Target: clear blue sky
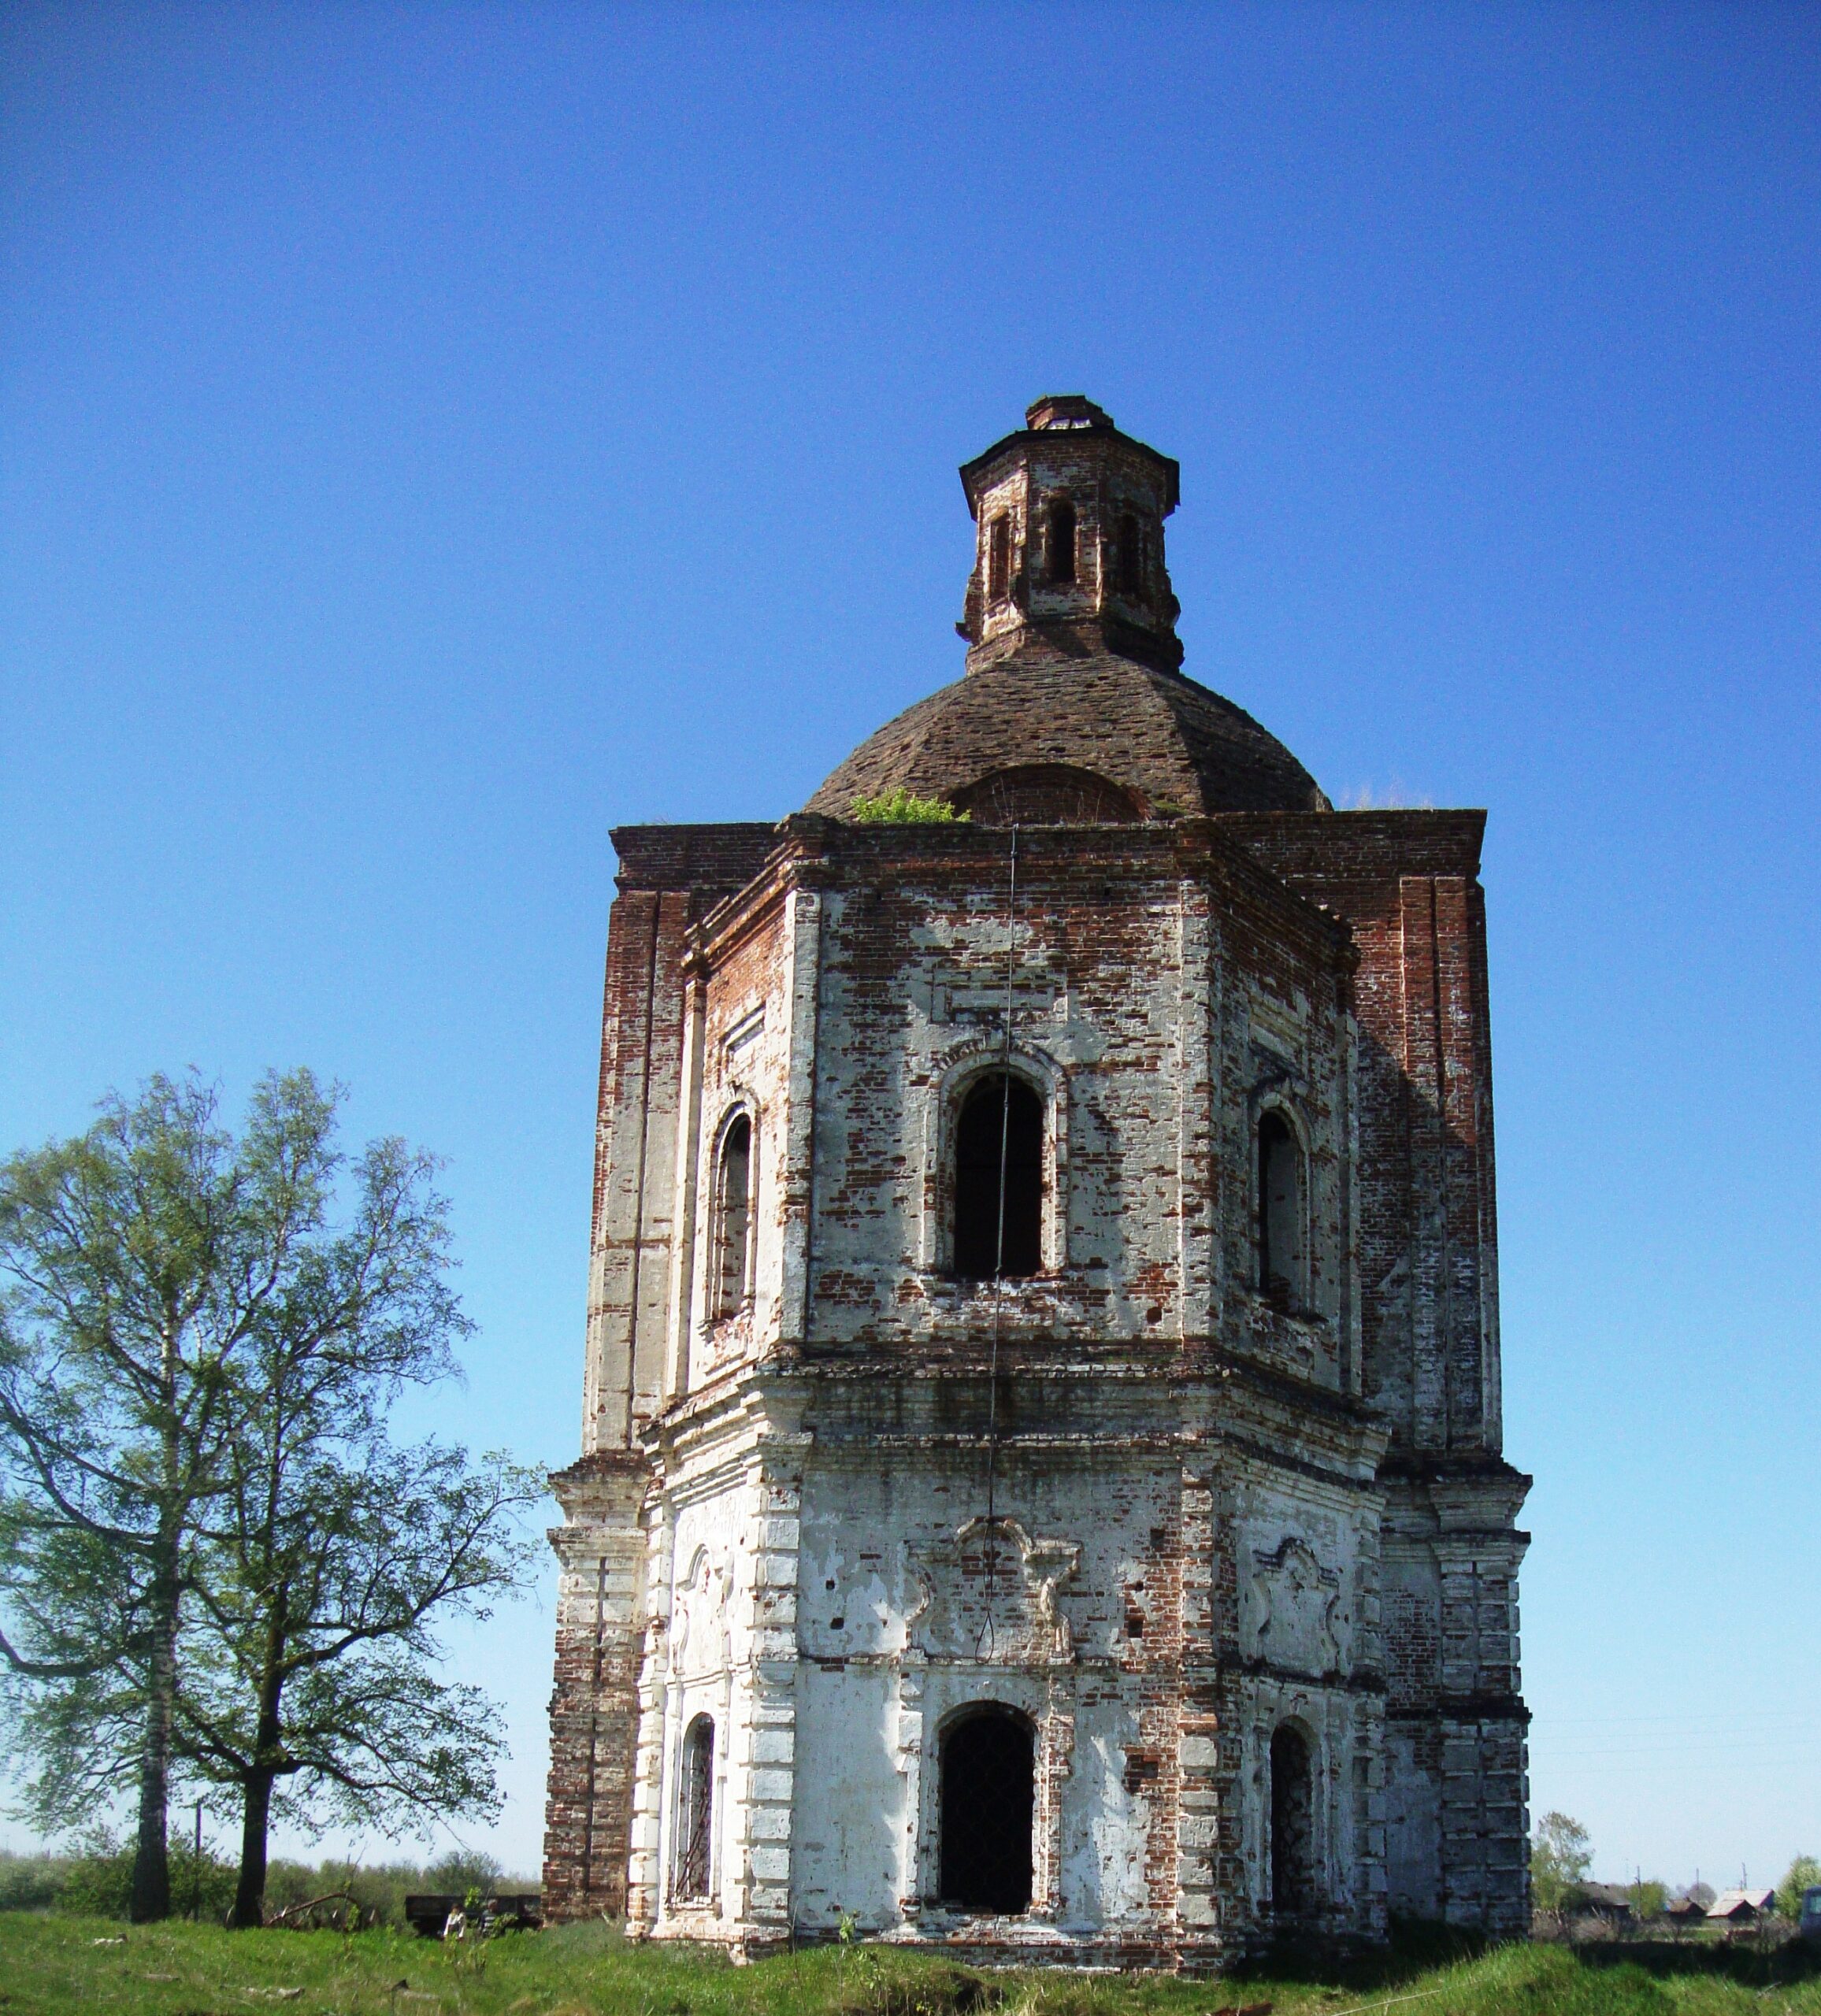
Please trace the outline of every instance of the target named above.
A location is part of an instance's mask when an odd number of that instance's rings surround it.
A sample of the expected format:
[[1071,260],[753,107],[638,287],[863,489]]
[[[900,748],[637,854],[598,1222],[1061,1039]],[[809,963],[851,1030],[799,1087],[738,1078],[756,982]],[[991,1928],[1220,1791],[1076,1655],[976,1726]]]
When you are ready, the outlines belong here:
[[[1536,1474],[1523,1614],[1536,1810],[1564,1807],[1593,1829],[1600,1873],[1769,1878],[1821,1834],[1821,1362],[1817,1341],[1817,843],[1821,11],[1812,7],[595,8],[547,6],[9,6],[0,24],[0,1147],[80,1129],[101,1090],[194,1062],[238,1100],[262,1066],[305,1062],[351,1084],[356,1132],[400,1131],[447,1154],[478,1340],[449,1428],[558,1464],[577,1449],[592,1121],[613,823],[781,815],[872,727],[956,673],[970,530],[955,472],[1047,390],[1084,391],[1184,468],[1170,553],[1191,670],[1281,734],[1332,794],[1487,806],[1509,1455]],[[459,1647],[463,1667],[509,1700],[516,1752],[499,1851],[536,1864],[551,1617],[543,1595]]]

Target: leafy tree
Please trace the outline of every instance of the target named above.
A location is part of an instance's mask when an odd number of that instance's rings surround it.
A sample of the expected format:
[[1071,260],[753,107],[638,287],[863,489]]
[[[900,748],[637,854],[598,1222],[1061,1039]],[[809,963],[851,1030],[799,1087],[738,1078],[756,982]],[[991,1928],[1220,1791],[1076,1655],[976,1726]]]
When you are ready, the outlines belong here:
[[130,1906],[136,1921],[167,1915],[171,1901],[167,1833],[180,1633],[200,1514],[222,1490],[239,1422],[237,1362],[303,1266],[324,1202],[333,1101],[305,1073],[262,1080],[238,1142],[217,1125],[216,1092],[197,1081],[154,1077],[133,1102],[109,1095],[87,1133],[0,1162],[0,1651],[14,1709],[5,1741],[28,1769],[27,1812],[57,1831],[98,1815],[130,1787],[136,1795],[137,1828]]
[[458,1847],[442,1855],[429,1864],[425,1871],[424,1888],[435,1892],[464,1894],[471,1888],[489,1893],[499,1889],[505,1872],[499,1861],[487,1851]]
[[[43,1864],[54,1873],[55,1895],[49,1902],[54,1909],[74,1914],[120,1918],[128,1917],[135,1856],[132,1849],[121,1850],[111,1833],[103,1828],[85,1839],[77,1855]],[[221,1925],[232,1898],[235,1873],[232,1863],[219,1858],[206,1840],[198,1860],[187,1825],[173,1827],[169,1841],[175,1914],[188,1915],[193,1911],[203,1922]]]
[[327,1810],[347,1823],[386,1825],[407,1810],[447,1817],[495,1808],[492,1763],[503,1747],[494,1709],[479,1690],[437,1678],[436,1621],[462,1611],[480,1616],[523,1575],[529,1544],[518,1532],[517,1513],[543,1494],[541,1480],[495,1455],[471,1468],[464,1451],[428,1445],[396,1451],[374,1432],[361,1456],[283,1447],[273,1435],[265,1452],[266,1497],[236,1497],[246,1522],[222,1537],[234,1568],[210,1580],[204,1596],[211,1651],[183,1696],[181,1742],[199,1769],[238,1787],[243,1803],[240,1875],[231,1923],[253,1926],[262,1922],[269,1824],[275,1810],[312,1830]]
[[1559,1916],[1573,1888],[1587,1880],[1592,1862],[1589,1834],[1583,1825],[1564,1814],[1552,1810],[1538,1821],[1531,1847],[1530,1865],[1533,1896],[1536,1908]]
[[154,1079],[134,1106],[110,1099],[89,1135],[0,1166],[0,1651],[23,1708],[13,1732],[39,1824],[64,1829],[98,1815],[136,1779],[139,1804],[131,1907],[135,1918],[166,1915],[172,1902],[165,1821],[175,1773],[233,1785],[244,1819],[234,1922],[258,1922],[273,1802],[308,1826],[322,1804],[354,1821],[488,1807],[499,1740],[491,1707],[478,1692],[436,1678],[436,1622],[462,1610],[479,1614],[519,1575],[530,1550],[517,1514],[541,1492],[534,1477],[496,1455],[473,1466],[460,1448],[395,1446],[387,1420],[398,1394],[454,1374],[453,1343],[470,1329],[449,1286],[449,1230],[431,1158],[382,1140],[350,1166],[335,1142],[339,1092],[302,1072],[261,1082],[239,1142],[216,1125],[216,1095],[196,1083]]
[[1777,1908],[1783,1916],[1793,1919],[1800,1918],[1804,1891],[1821,1884],[1821,1862],[1812,1855],[1799,1855],[1793,1858],[1776,1892]]
[[1659,1880],[1638,1878],[1630,1886],[1631,1905],[1634,1918],[1639,1923],[1645,1923],[1660,1918],[1665,1910],[1668,1895],[1666,1885]]
[[494,1709],[477,1690],[437,1678],[436,1624],[460,1613],[480,1616],[524,1577],[531,1549],[517,1515],[543,1495],[541,1478],[495,1455],[473,1466],[461,1447],[395,1446],[388,1425],[390,1406],[406,1386],[428,1387],[456,1373],[451,1343],[469,1329],[448,1285],[447,1207],[432,1187],[435,1162],[394,1140],[373,1143],[350,1173],[355,1204],[346,1226],[324,1232],[261,1324],[239,1366],[242,1428],[199,1541],[194,1650],[179,1699],[180,1747],[198,1771],[238,1789],[243,1809],[240,1873],[231,1923],[255,1926],[262,1921],[270,1821],[276,1810],[310,1829],[326,1810],[350,1825],[388,1824],[406,1810],[450,1814],[490,1810],[496,1802],[491,1764],[502,1747]]

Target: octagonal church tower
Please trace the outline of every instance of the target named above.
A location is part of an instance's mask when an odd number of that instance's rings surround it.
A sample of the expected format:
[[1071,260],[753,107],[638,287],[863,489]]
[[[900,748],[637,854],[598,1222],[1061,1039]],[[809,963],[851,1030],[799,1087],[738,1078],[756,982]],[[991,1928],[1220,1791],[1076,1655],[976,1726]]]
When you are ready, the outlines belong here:
[[[961,473],[977,536],[965,602],[966,675],[881,728],[781,823],[621,827],[607,953],[581,1458],[554,1480],[564,1510],[545,1881],[552,1916],[623,1913],[635,1934],[721,1940],[743,1951],[836,1930],[1040,1959],[1214,1967],[1284,1930],[1370,1941],[1394,1911],[1511,1933],[1527,1925],[1525,1712],[1519,1692],[1515,1518],[1529,1484],[1501,1456],[1491,1089],[1479,812],[1336,811],[1293,754],[1241,710],[1183,676],[1164,547],[1178,467],[1070,396],[1050,398]],[[901,792],[953,808],[952,821],[882,824],[855,806]]]

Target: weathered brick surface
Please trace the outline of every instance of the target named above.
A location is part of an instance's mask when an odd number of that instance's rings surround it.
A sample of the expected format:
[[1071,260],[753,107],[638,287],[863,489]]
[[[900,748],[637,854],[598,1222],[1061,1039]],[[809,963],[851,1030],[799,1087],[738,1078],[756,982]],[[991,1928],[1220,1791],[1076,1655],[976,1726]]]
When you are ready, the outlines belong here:
[[[1503,1462],[1489,1021],[1483,895],[1477,880],[1483,814],[1458,812],[1384,812],[1232,817],[1217,822],[1287,882],[1345,917],[1360,957],[1355,987],[1362,1075],[1359,1242],[1367,1395],[1388,1417],[1394,1441],[1385,1469],[1395,1591],[1387,1624],[1394,1742],[1389,1844],[1392,1908],[1516,1931],[1528,1922],[1524,1732],[1515,1588],[1524,1540],[1514,1524],[1528,1480]],[[1471,1638],[1476,1662],[1443,1655]],[[1463,1620],[1467,1593],[1478,1590],[1477,1613]]]
[[1114,654],[1097,636],[1085,639],[1066,632],[1034,635],[1013,655],[919,702],[878,732],[832,773],[810,801],[809,810],[844,817],[855,798],[903,787],[920,795],[969,797],[982,780],[1023,765],[1060,765],[1113,778],[1139,810],[1198,813],[1310,810],[1326,804],[1318,788],[1289,750],[1241,709],[1175,672]]
[[[1274,1732],[1294,1726],[1311,1755],[1315,1928],[1370,1940],[1396,1910],[1510,1930],[1524,1919],[1525,1757],[1515,1597],[1524,1480],[1501,1455],[1489,1047],[1478,813],[1335,813],[1281,744],[1177,673],[1161,522],[1174,499],[1174,465],[1094,422],[1046,439],[1055,402],[964,473],[981,522],[1012,521],[1011,593],[970,584],[968,679],[887,729],[780,828],[627,828],[609,943],[584,1461],[566,1477],[547,1877],[556,1914],[624,1907],[635,1930],[757,1946],[855,1920],[876,1935],[1060,1958],[1214,1966],[1273,1930],[1269,1761]],[[1031,1910],[1015,1919],[966,1922],[943,1903],[939,1829],[943,1744],[955,1716],[987,1699],[1028,1717],[1037,1757]],[[1007,1054],[1046,1112],[1041,1272],[995,1292],[951,1274],[955,1117],[970,1082]],[[1257,1128],[1269,1111],[1298,1144],[1304,1203],[1294,1291],[1258,1291]],[[677,1784],[688,1729],[714,1723],[714,1851],[706,1896],[677,1891]],[[747,1292],[729,1306],[716,1216],[716,1159],[736,1117],[751,1124],[753,1215]],[[875,828],[819,815],[896,782],[973,803],[973,825]],[[1077,580],[1046,585],[1031,555],[1059,485],[1076,510]],[[1109,528],[1136,512],[1153,536],[1137,587],[1109,576]]]
[[642,1454],[604,1451],[582,1460],[554,1480],[566,1522],[551,1535],[561,1562],[554,1687],[551,1707],[553,1762],[547,1809],[544,1889],[547,1910],[556,1918],[624,1914],[637,1729],[633,1693],[643,1651],[644,1614],[643,1551],[636,1519],[650,1473]]

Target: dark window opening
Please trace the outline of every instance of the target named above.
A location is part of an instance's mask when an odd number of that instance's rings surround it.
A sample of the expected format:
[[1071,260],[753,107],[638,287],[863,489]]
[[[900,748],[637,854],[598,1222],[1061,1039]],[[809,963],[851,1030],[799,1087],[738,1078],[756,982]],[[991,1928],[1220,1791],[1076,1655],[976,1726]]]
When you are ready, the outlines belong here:
[[1311,1761],[1307,1744],[1298,1731],[1286,1726],[1275,1731],[1270,1745],[1271,1873],[1272,1904],[1277,1912],[1293,1915],[1308,1911],[1314,1902],[1313,1807]]
[[1030,1904],[1033,1880],[1032,1831],[1034,1807],[1034,1731],[1023,1716],[994,1706],[970,1715],[949,1729],[942,1746],[940,1884],[942,1902],[951,1907],[1003,1915],[1022,1913]]
[[684,1736],[677,1818],[675,1895],[682,1899],[706,1899],[710,1893],[712,1868],[712,1823],[714,1729],[711,1718],[700,1714],[692,1721]]
[[1295,1304],[1301,1295],[1303,1206],[1300,1149],[1289,1125],[1279,1114],[1269,1112],[1260,1118],[1258,1132],[1258,1236],[1259,1291],[1285,1307]]
[[1059,499],[1051,505],[1047,521],[1045,565],[1048,582],[1059,585],[1073,584],[1076,579],[1076,515],[1073,506],[1066,500]]
[[[956,1126],[954,1270],[962,1280],[991,1280],[996,1272],[1007,1278],[1029,1277],[1040,1270],[1044,1148],[1044,1105],[1035,1091],[1016,1077],[997,1071],[976,1081],[963,1103]],[[1001,1196],[1000,1179],[1002,1152],[1005,1173],[1001,1258]]]
[[1135,600],[1142,598],[1144,591],[1144,562],[1142,529],[1137,517],[1130,513],[1121,514],[1116,524],[1115,580],[1117,591],[1122,596]]
[[723,1139],[717,1177],[718,1262],[715,1310],[721,1316],[737,1313],[747,1299],[751,1223],[751,1122],[744,1114],[729,1123]]
[[1001,602],[1009,595],[1011,570],[1011,525],[1009,516],[1001,513],[990,521],[988,534],[988,593],[990,602]]

